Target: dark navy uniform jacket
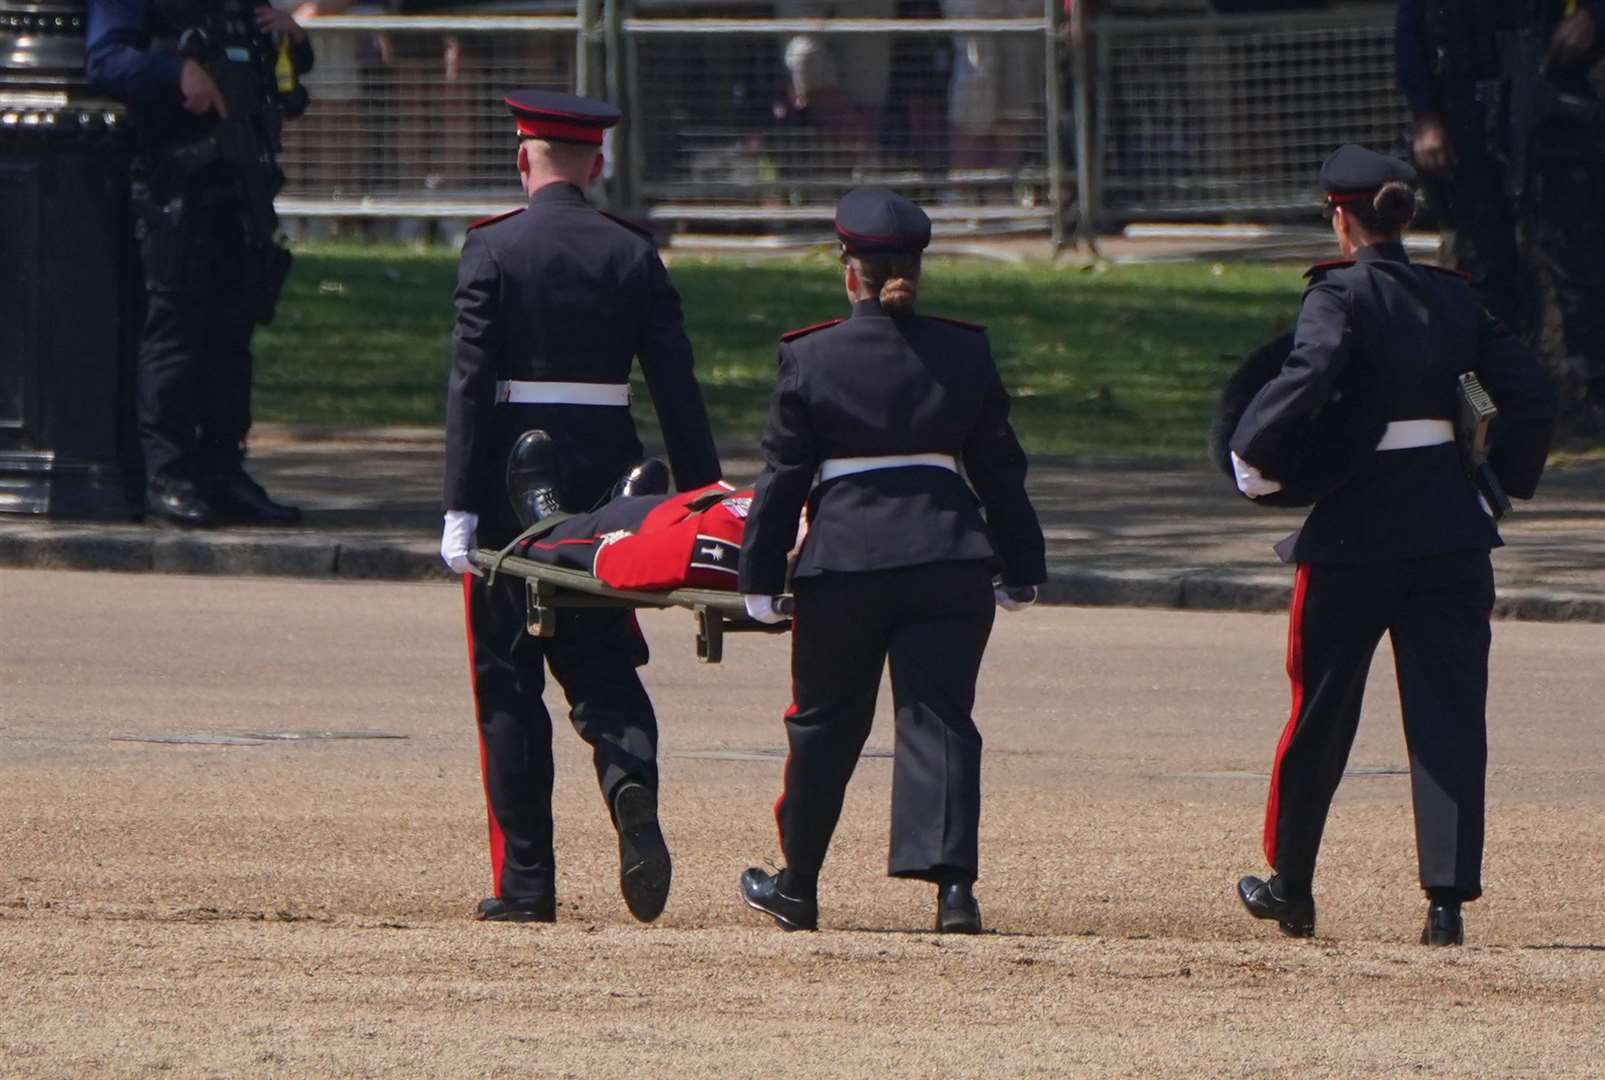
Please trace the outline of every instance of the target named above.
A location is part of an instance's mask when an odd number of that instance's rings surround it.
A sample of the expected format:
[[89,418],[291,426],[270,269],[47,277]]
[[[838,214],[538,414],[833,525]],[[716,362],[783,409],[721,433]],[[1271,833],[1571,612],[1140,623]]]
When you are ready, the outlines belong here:
[[[1008,421],[1009,401],[981,328],[931,317],[885,315],[876,299],[856,302],[850,319],[785,337],[779,349],[779,372],[763,443],[765,462],[744,534],[738,585],[743,593],[775,595],[784,591],[787,553],[794,544],[801,509],[808,506],[809,530],[795,572],[800,578],[828,571],[868,571],[953,560],[989,560],[1012,586],[1046,581],[1043,535],[1025,490],[1026,458]],[[815,486],[815,472],[829,458],[941,453],[960,459],[968,478],[934,467],[890,468],[842,476]]]
[[[102,92],[129,105],[157,110],[170,126],[184,120],[179,84],[184,60],[171,43],[181,28],[173,25],[164,16],[161,5],[150,0],[88,0],[86,11],[86,71],[91,82]],[[292,60],[297,71],[304,74],[313,68],[314,54],[309,39],[292,44]],[[189,124],[198,128],[210,122],[210,118],[193,118]]]
[[[1230,440],[1234,452],[1273,478],[1292,429],[1326,403],[1344,372],[1357,391],[1373,394],[1386,420],[1454,419],[1458,411],[1458,374],[1473,370],[1501,411],[1489,460],[1509,496],[1532,498],[1545,463],[1557,404],[1554,386],[1532,353],[1481,308],[1461,275],[1409,261],[1402,244],[1389,243],[1359,249],[1353,261],[1313,267],[1298,321],[1294,348],[1281,373],[1257,393]],[[1300,562],[1353,562],[1398,560],[1501,545],[1493,520],[1482,509],[1457,447],[1452,444],[1378,452],[1350,480],[1317,502],[1301,530],[1277,547],[1285,560]]]
[[461,255],[457,292],[453,366],[448,383],[445,509],[479,513],[482,543],[505,541],[518,533],[505,492],[505,465],[512,445],[523,431],[538,427],[550,432],[559,449],[562,504],[576,511],[590,510],[643,451],[627,407],[496,403],[498,380],[626,384],[638,358],[656,409],[677,486],[686,491],[719,480],[721,470],[682,317],[681,302],[649,237],[592,208],[576,186],[558,181],[537,189],[527,208],[470,230]]

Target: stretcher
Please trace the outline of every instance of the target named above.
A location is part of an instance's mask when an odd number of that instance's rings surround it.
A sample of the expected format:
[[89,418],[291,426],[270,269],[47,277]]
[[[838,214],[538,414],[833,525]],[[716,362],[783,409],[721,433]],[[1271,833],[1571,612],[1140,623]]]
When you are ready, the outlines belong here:
[[[476,549],[469,558],[488,573],[505,574],[523,579],[526,584],[526,631],[534,637],[549,638],[557,632],[558,612],[564,608],[690,609],[695,619],[697,660],[710,664],[722,662],[725,633],[783,633],[790,629],[790,623],[766,624],[749,618],[739,593],[703,588],[678,588],[660,593],[616,589],[579,570],[542,563],[502,550]],[[775,610],[784,615],[792,614],[792,597],[778,597]]]

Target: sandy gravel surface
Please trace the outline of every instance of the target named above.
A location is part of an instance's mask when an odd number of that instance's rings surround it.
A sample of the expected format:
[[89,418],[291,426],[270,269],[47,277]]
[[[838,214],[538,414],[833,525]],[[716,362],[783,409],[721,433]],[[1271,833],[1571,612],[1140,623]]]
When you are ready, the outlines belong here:
[[[0,573],[0,1075],[787,1076],[1318,1074],[1605,1075],[1605,627],[1496,623],[1487,898],[1468,910],[1468,948],[1430,953],[1413,944],[1420,918],[1402,739],[1386,649],[1322,861],[1320,938],[1290,943],[1243,916],[1230,892],[1237,874],[1263,868],[1257,848],[1266,770],[1286,710],[1281,617],[1053,608],[1001,619],[977,711],[988,741],[981,897],[992,935],[958,941],[922,932],[934,915],[929,887],[883,878],[890,767],[882,756],[863,760],[823,882],[822,933],[786,936],[738,906],[734,877],[747,863],[778,857],[770,810],[779,781],[785,640],[735,638],[720,668],[694,664],[688,615],[645,618],[657,656],[648,676],[664,724],[664,824],[676,856],[676,888],[658,925],[632,924],[616,892],[614,843],[582,743],[558,729],[560,924],[550,927],[473,925],[465,914],[488,887],[484,818],[456,591],[449,587],[10,572]],[[405,739],[252,741],[229,746],[120,740],[181,735],[234,736],[330,730],[398,734]],[[890,726],[878,726],[870,753],[889,748]]]

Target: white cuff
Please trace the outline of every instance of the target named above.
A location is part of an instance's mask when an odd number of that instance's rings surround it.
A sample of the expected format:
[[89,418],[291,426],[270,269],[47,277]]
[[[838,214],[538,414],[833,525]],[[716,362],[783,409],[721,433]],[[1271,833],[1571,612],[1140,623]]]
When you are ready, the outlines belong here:
[[744,607],[749,617],[758,622],[768,624],[777,624],[787,621],[787,617],[776,612],[774,606],[774,597],[767,595],[743,594]]
[[1236,485],[1242,493],[1251,498],[1256,498],[1275,493],[1282,489],[1280,482],[1265,478],[1259,469],[1240,458],[1236,452],[1232,450],[1231,457]]
[[478,516],[470,512],[452,510],[445,513],[440,552],[443,559],[453,572],[460,574],[480,574],[481,570],[470,561],[469,554],[474,547]]
[[994,587],[994,594],[997,605],[1007,612],[1018,612],[1026,609],[1036,602],[1038,594],[1037,587],[1029,587],[1029,597],[1025,599],[1019,599],[1012,595],[1009,588],[1000,585]]

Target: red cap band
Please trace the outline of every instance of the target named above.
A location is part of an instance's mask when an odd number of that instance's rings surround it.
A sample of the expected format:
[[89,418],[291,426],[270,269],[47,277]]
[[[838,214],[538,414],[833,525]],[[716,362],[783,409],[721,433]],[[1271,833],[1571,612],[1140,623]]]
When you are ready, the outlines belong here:
[[1349,203],[1364,201],[1368,202],[1373,200],[1380,189],[1375,189],[1366,191],[1329,194],[1327,198],[1332,205],[1343,205]]
[[602,145],[604,129],[599,127],[544,118],[517,117],[517,131],[522,138],[552,139],[596,145]]

